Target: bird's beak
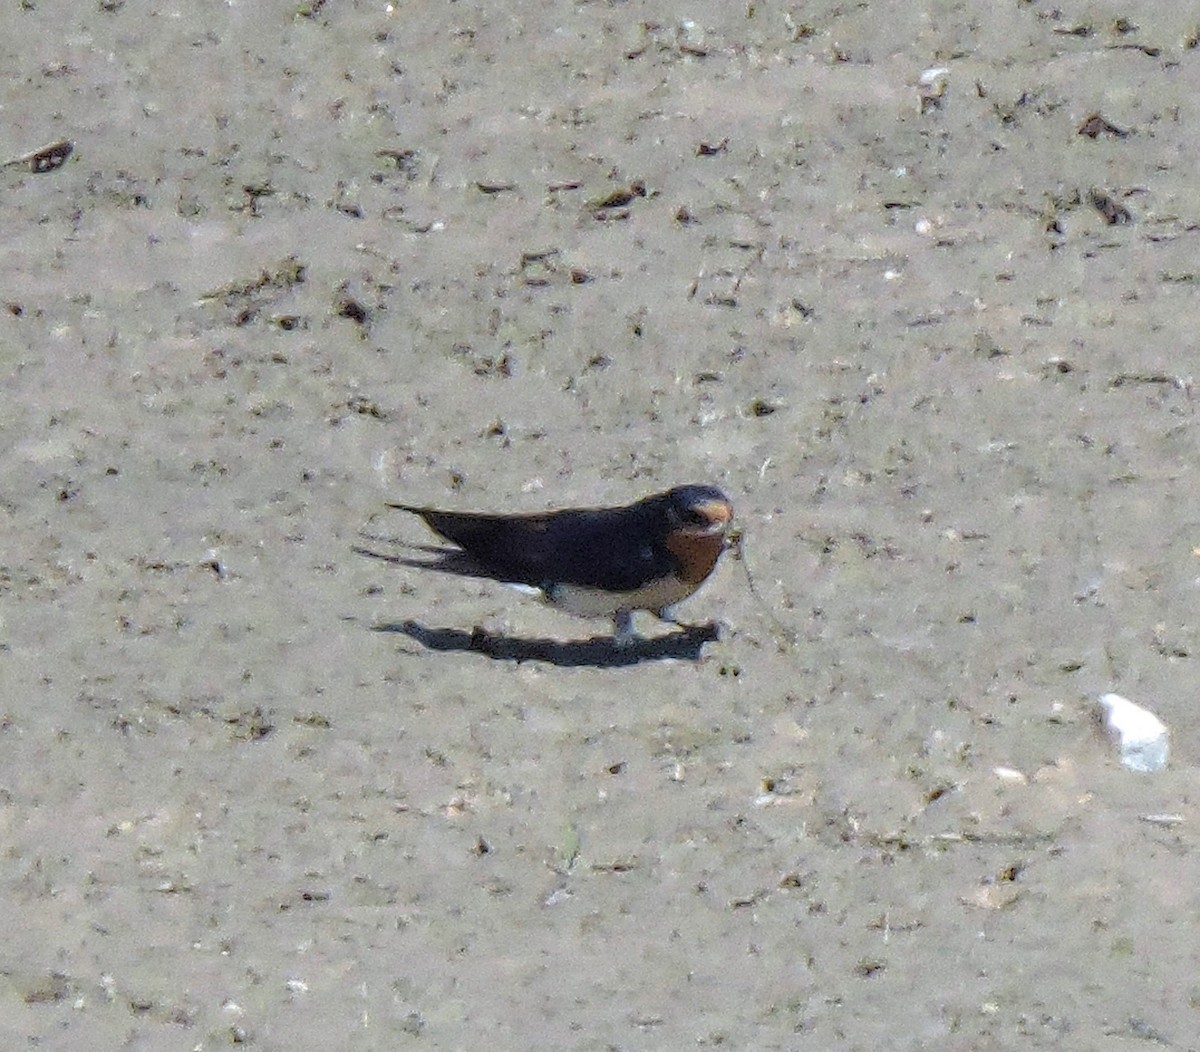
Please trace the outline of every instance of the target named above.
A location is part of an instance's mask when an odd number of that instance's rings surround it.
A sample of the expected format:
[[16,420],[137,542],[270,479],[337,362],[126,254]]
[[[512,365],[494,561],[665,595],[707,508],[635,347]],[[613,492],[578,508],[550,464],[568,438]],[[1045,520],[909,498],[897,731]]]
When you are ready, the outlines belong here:
[[725,501],[712,500],[696,506],[696,509],[708,519],[708,525],[696,531],[703,536],[711,536],[717,534],[724,534],[730,527],[733,517],[733,507]]

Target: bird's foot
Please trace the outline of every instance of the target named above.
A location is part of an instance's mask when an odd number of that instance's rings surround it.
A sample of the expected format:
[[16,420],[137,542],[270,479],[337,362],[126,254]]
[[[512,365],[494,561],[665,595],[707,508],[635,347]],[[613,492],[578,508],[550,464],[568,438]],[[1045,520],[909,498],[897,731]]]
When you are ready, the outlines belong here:
[[672,608],[665,608],[656,612],[656,616],[665,623],[670,624],[688,633],[705,632],[711,632],[713,640],[720,641],[729,635],[731,627],[727,622],[719,620],[699,623],[692,623],[682,620],[676,616]]

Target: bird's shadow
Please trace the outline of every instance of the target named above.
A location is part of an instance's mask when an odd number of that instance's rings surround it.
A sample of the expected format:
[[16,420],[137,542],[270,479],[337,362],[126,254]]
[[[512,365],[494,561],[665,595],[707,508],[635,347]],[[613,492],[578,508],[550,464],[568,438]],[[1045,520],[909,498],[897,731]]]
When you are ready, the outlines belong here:
[[[612,636],[593,637],[585,640],[562,641],[553,639],[514,637],[476,627],[469,631],[448,627],[430,627],[413,620],[375,624],[373,631],[404,634],[429,650],[469,652],[482,655],[497,661],[538,661],[563,667],[588,666],[602,668],[626,667],[649,661],[668,660],[698,661],[705,643],[719,641],[721,634],[720,622],[710,622],[692,626],[683,625],[666,635],[652,638],[636,637],[620,646]],[[434,570],[462,577],[489,577],[485,570],[458,549],[408,545],[411,549],[433,558],[420,560],[379,552],[358,545],[352,549],[357,554],[400,566]]]
[[514,637],[476,627],[469,631],[446,627],[430,627],[413,620],[375,624],[372,630],[403,634],[430,650],[474,653],[499,661],[538,661],[562,667],[590,666],[600,668],[624,667],[655,660],[699,660],[704,644],[720,640],[720,625],[715,622],[683,627],[664,636],[649,638],[638,637],[620,646],[609,636],[569,641],[541,638]]

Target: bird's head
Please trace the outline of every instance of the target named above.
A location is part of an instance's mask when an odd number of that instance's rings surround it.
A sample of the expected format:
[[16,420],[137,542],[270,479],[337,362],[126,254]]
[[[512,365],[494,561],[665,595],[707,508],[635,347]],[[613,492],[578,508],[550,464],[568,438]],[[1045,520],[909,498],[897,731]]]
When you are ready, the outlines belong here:
[[690,485],[675,488],[666,494],[673,529],[698,538],[724,538],[732,523],[734,512],[732,501],[720,490],[711,486]]

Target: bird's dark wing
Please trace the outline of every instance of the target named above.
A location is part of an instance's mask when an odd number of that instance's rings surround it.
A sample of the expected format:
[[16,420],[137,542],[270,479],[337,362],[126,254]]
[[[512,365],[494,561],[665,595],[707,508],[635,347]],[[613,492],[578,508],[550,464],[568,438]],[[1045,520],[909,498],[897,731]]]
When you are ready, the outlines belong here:
[[662,543],[670,523],[666,511],[658,501],[644,501],[626,508],[570,510],[530,515],[500,515],[451,512],[403,505],[390,505],[419,515],[434,531],[470,555],[483,571],[499,580],[541,587],[557,583],[614,591],[632,591],[675,570],[678,561]]

